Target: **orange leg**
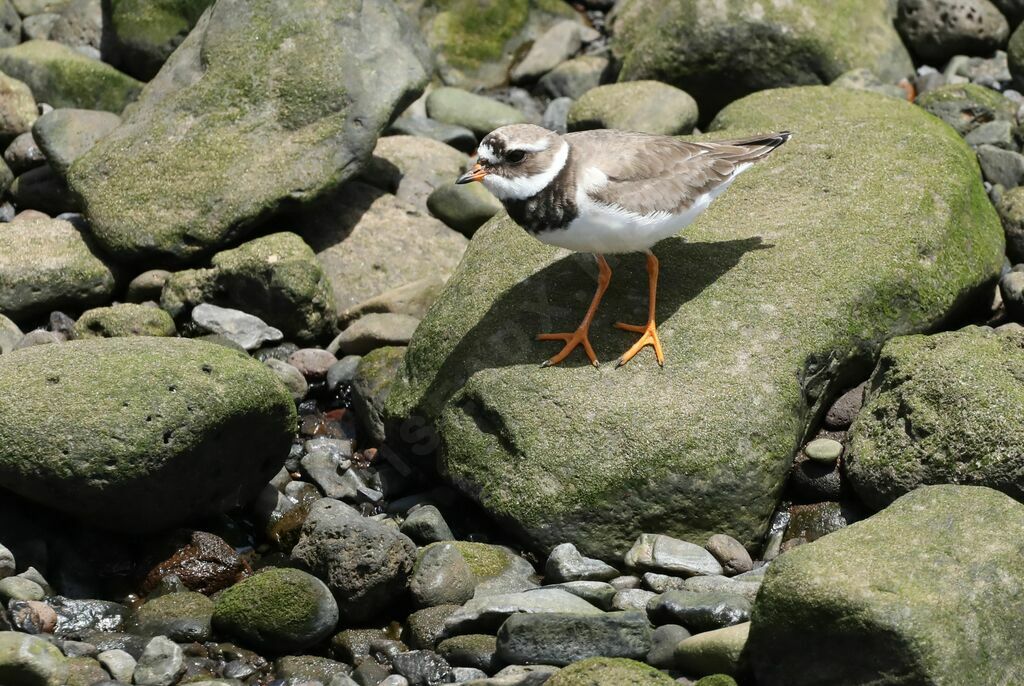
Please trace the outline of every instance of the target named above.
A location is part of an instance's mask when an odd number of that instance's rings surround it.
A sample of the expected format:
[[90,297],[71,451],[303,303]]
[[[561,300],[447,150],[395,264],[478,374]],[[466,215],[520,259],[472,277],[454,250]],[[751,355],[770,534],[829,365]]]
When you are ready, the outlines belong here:
[[621,366],[627,363],[642,349],[648,345],[653,346],[659,365],[664,366],[664,357],[657,331],[655,320],[656,294],[659,268],[659,262],[653,253],[647,250],[647,268],[649,280],[649,311],[647,324],[642,326],[632,325],[619,322],[615,324],[616,328],[642,334],[638,341],[620,357],[617,366]]
[[610,282],[612,272],[605,258],[599,254],[595,254],[599,270],[597,289],[590,305],[582,321],[576,331],[569,333],[561,333],[539,334],[536,340],[545,341],[557,340],[566,342],[561,351],[551,358],[543,363],[542,367],[555,365],[563,361],[577,346],[582,345],[591,363],[596,367],[598,362],[588,338],[589,328],[600,302]]

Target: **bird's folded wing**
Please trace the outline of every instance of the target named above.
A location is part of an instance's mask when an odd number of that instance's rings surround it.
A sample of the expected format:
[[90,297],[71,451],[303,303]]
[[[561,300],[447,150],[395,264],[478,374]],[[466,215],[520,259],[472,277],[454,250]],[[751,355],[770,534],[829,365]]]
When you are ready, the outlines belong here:
[[[752,139],[706,143],[687,142],[670,137],[609,131],[588,131],[586,136],[566,136],[589,163],[579,171],[584,190],[593,201],[622,208],[643,215],[658,213],[678,214],[690,208],[703,194],[711,192],[734,177],[742,165],[755,161],[777,146],[762,139]],[[600,168],[601,174],[587,173],[589,164]]]

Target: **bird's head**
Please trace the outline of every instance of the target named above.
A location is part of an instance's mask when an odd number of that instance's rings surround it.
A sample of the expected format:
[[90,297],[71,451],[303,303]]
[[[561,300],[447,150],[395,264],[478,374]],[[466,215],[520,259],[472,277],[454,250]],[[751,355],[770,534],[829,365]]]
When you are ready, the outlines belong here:
[[473,167],[455,182],[461,184],[479,181],[501,201],[523,200],[536,194],[550,184],[566,164],[569,150],[568,143],[557,134],[539,126],[527,124],[517,124],[500,127],[485,136],[478,147],[478,158]]

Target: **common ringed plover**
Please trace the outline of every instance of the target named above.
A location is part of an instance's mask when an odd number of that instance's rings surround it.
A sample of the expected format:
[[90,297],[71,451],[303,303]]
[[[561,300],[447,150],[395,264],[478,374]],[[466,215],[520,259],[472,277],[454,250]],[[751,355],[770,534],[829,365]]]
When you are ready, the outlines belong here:
[[557,365],[581,344],[592,365],[599,364],[588,338],[589,326],[611,279],[611,270],[603,254],[645,251],[649,286],[648,320],[643,326],[616,322],[615,327],[641,335],[635,344],[617,360],[620,367],[647,345],[653,346],[658,363],[664,366],[664,357],[654,320],[659,263],[650,247],[688,226],[735,180],[737,176],[791,138],[789,131],[741,139],[710,142],[690,142],[671,137],[613,130],[594,130],[560,135],[535,125],[517,124],[495,129],[480,142],[476,164],[456,181],[460,184],[479,181],[501,201],[511,218],[541,242],[576,251],[594,253],[599,271],[597,290],[579,327],[571,333],[539,333],[537,340],[565,342],[563,348],[542,366]]

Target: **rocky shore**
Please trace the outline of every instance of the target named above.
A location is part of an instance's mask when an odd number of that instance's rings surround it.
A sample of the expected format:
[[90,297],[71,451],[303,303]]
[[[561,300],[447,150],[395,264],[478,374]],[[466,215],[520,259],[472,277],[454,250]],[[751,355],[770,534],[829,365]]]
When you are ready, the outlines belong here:
[[[0,0],[0,686],[504,686],[1024,684],[1020,639],[1024,611],[1024,154],[1024,11],[1015,0],[926,0],[757,3],[698,0]],[[517,227],[481,184],[455,186],[484,134],[521,121],[563,132],[610,127],[707,140],[792,129],[795,139],[742,178],[684,233],[655,247],[662,269],[658,315],[666,367],[642,354],[624,368],[574,361],[539,369],[548,349],[533,335],[572,324],[593,290],[591,261],[540,243]],[[611,361],[628,343],[610,324],[646,308],[642,255],[609,256],[615,275],[591,334],[598,359]]]

